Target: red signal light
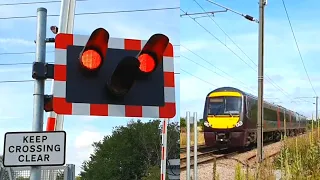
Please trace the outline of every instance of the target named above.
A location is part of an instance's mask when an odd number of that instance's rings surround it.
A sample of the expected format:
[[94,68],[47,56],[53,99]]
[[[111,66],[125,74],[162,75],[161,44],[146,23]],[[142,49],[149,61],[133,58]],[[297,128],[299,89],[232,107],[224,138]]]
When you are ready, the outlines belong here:
[[84,51],[81,57],[81,59],[80,61],[82,66],[87,69],[92,71],[98,69],[102,64],[102,59],[99,53],[94,50],[87,50],[85,51]]
[[145,45],[138,56],[138,59],[140,63],[140,71],[144,74],[153,72],[159,64],[161,64],[163,59],[162,58],[165,51],[169,43],[169,38],[166,36],[162,34],[154,34],[154,35],[150,37],[150,38]]
[[156,65],[154,58],[148,54],[141,54],[138,58],[139,62],[140,60],[140,65],[139,67],[141,71],[147,73],[151,72],[155,69]]
[[97,28],[99,29],[94,30],[92,34],[90,36],[88,40],[88,41],[80,54],[79,58],[81,67],[84,71],[85,73],[87,72],[92,73],[96,71],[102,66],[103,62],[103,61],[106,57],[107,52],[108,48],[109,34],[106,30],[102,28]]

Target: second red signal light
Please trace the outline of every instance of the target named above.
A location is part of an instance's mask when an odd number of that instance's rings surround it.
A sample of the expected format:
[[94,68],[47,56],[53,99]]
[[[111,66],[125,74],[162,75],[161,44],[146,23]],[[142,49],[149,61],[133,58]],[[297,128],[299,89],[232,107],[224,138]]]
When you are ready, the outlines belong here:
[[143,54],[139,56],[138,59],[140,63],[140,66],[139,67],[142,72],[149,73],[153,71],[155,69],[156,65],[155,60],[148,54]]

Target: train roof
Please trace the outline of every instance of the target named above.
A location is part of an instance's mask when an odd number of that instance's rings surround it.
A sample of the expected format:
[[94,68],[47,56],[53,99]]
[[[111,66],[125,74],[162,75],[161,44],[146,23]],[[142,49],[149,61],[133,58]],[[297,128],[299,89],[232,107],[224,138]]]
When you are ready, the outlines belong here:
[[[211,93],[216,92],[223,92],[223,91],[227,92],[229,91],[238,92],[246,96],[253,97],[251,98],[257,99],[258,97],[249,93],[243,91],[237,88],[231,87],[221,87],[216,89],[215,89],[208,93],[207,95],[208,97]],[[295,113],[296,114],[302,117],[307,118],[307,117],[299,113],[286,108],[280,105],[274,104],[276,103],[271,103],[264,100],[264,104],[265,103],[271,106],[275,107],[279,107],[281,109],[286,111],[287,112]]]

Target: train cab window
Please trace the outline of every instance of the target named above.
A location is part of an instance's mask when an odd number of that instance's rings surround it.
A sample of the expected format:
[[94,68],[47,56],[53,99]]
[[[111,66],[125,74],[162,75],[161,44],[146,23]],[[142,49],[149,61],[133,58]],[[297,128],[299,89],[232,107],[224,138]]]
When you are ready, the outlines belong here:
[[239,115],[239,114],[241,110],[241,98],[239,97],[213,97],[215,98],[210,98],[208,104],[208,115]]

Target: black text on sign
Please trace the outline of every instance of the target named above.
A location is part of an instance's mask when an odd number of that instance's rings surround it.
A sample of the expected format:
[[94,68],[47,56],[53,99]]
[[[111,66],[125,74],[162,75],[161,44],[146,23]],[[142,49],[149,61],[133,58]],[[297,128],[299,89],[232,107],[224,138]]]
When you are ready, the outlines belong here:
[[65,131],[55,131],[53,132],[9,132],[5,134],[5,146],[3,156],[4,154],[3,162],[4,166],[10,167],[19,166],[39,166],[37,165],[46,166],[63,165],[65,162],[66,135]]

